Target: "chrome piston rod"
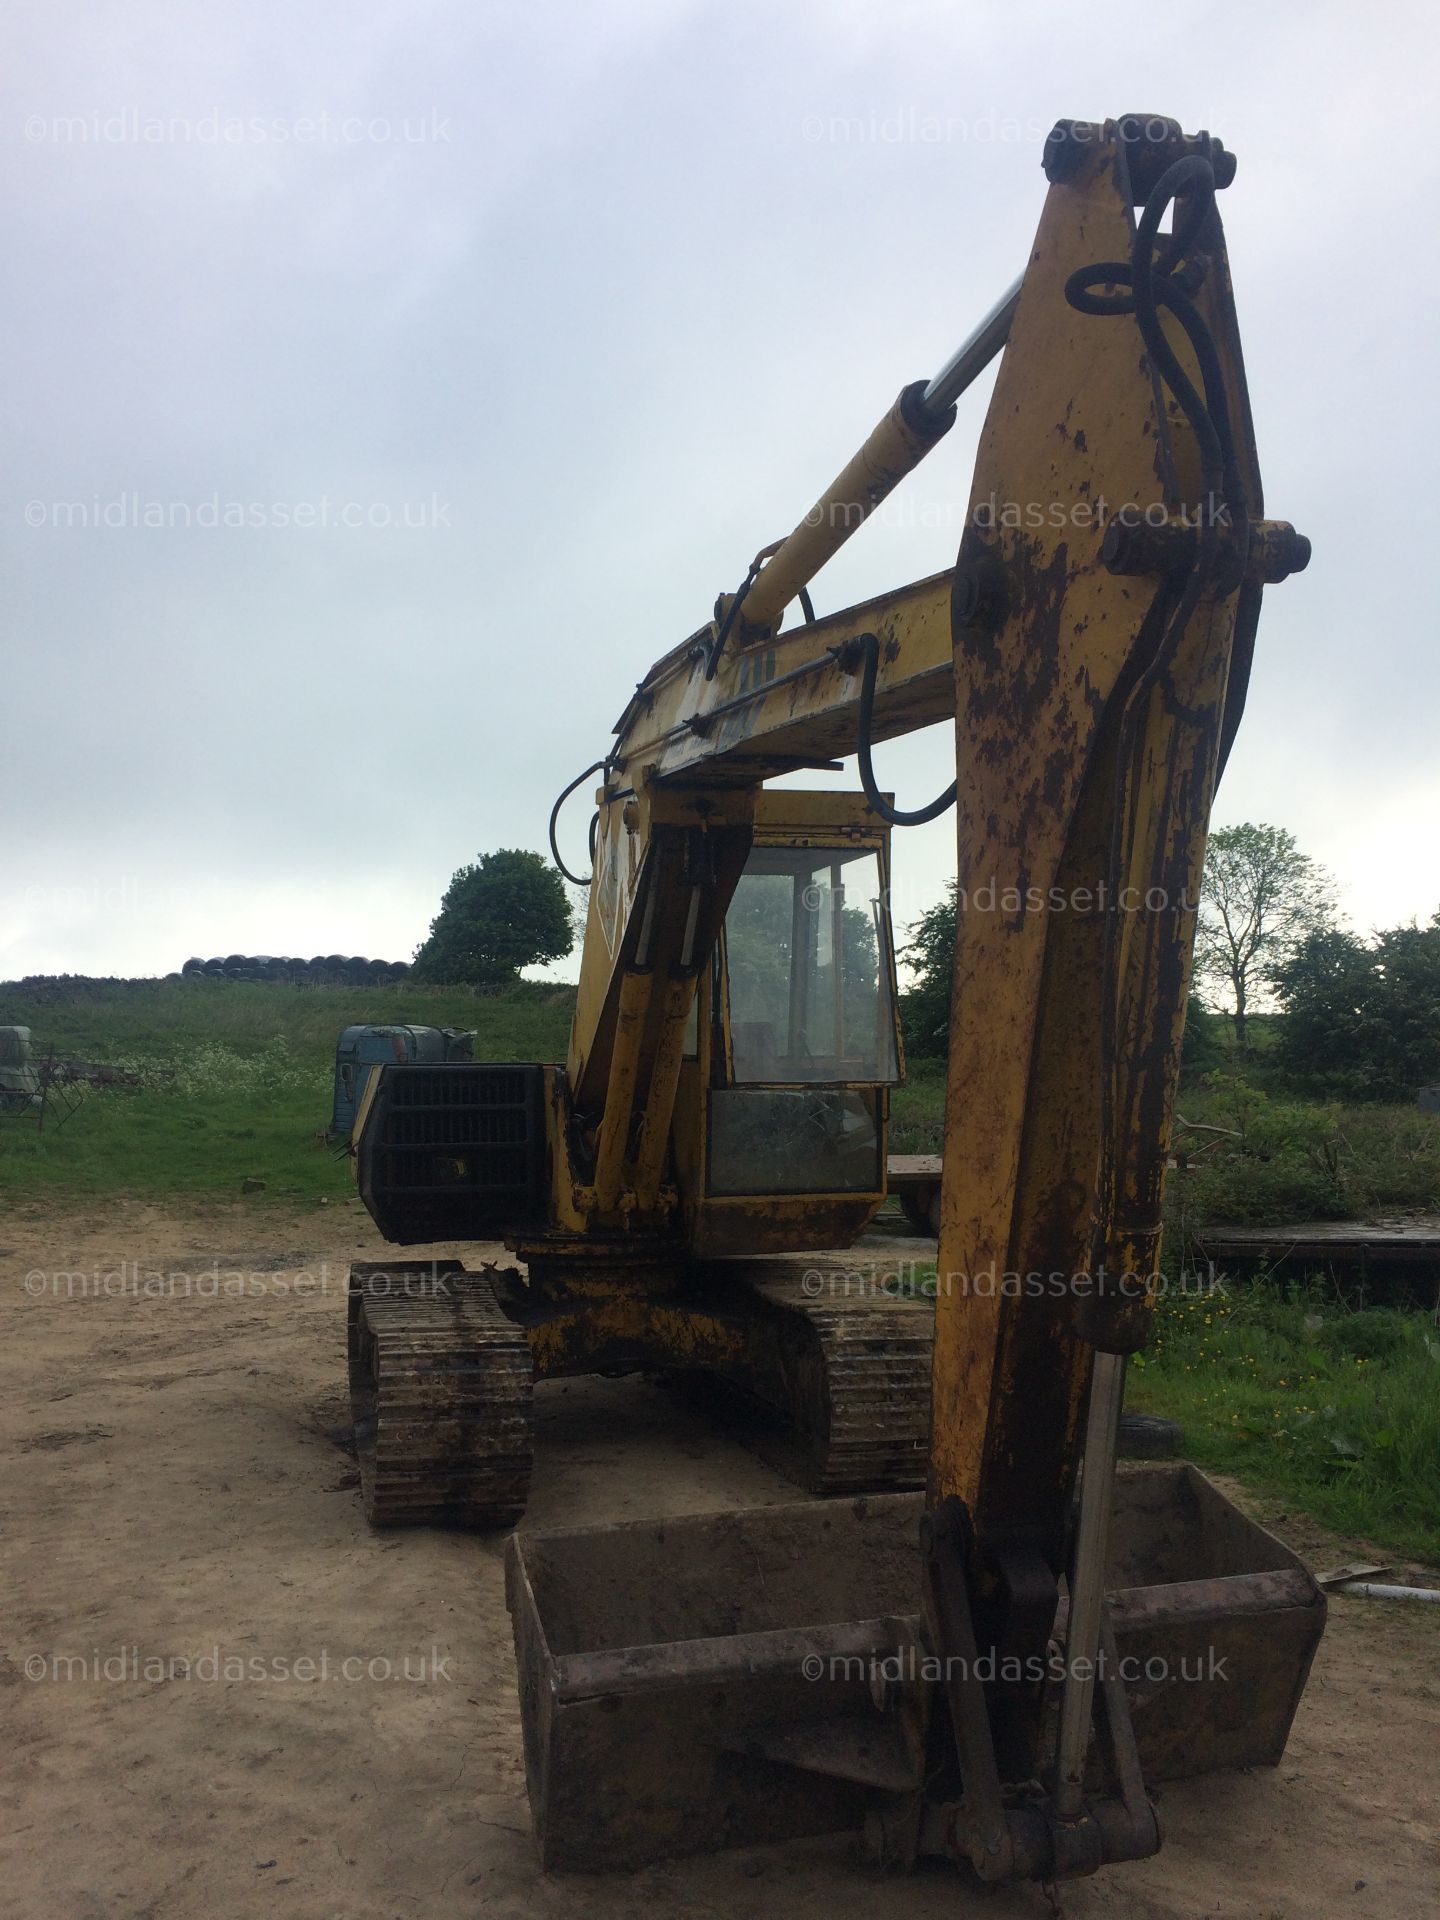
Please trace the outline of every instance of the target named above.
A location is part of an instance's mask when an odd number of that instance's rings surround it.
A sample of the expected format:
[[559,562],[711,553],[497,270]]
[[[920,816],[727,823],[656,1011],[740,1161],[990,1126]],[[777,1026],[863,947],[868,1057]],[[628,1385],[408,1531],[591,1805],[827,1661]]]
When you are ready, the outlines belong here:
[[1080,1509],[1070,1581],[1069,1624],[1057,1746],[1056,1811],[1063,1822],[1076,1820],[1082,1808],[1086,1757],[1091,1733],[1096,1663],[1101,1637],[1110,1528],[1113,1507],[1118,1430],[1124,1390],[1125,1356],[1097,1351],[1093,1362],[1080,1488]]
[[1006,343],[1023,282],[1022,276],[1015,280],[926,387],[920,403],[933,418],[944,414],[996,356]]

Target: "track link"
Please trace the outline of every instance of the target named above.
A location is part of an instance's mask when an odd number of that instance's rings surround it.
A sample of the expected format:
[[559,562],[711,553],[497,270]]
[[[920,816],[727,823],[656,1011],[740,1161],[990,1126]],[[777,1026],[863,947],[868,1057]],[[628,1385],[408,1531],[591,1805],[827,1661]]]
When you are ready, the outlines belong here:
[[826,1291],[818,1298],[810,1292],[816,1270],[797,1266],[771,1270],[746,1281],[776,1326],[786,1405],[774,1408],[786,1417],[790,1434],[758,1436],[752,1444],[812,1491],[825,1494],[910,1489],[924,1485],[929,1445],[933,1310],[929,1300],[900,1298],[874,1289],[869,1271],[823,1273]]
[[442,1261],[422,1265],[374,1264],[352,1266],[348,1293],[348,1342],[351,1403],[366,1518],[376,1527],[433,1525],[477,1529],[509,1527],[526,1508],[532,1460],[532,1362],[526,1335],[507,1318],[497,1302],[488,1272],[467,1272],[458,1262]]

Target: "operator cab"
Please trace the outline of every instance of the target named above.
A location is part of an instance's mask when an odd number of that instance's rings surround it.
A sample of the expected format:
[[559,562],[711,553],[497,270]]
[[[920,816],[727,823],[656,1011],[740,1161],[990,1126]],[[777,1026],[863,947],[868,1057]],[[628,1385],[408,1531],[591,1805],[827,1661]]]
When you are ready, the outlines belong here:
[[888,829],[860,795],[779,791],[761,795],[752,851],[732,899],[714,958],[700,980],[683,1071],[705,1096],[677,1102],[676,1158],[694,1247],[698,1253],[777,1251],[847,1243],[884,1198],[888,1089],[902,1077],[889,897]]

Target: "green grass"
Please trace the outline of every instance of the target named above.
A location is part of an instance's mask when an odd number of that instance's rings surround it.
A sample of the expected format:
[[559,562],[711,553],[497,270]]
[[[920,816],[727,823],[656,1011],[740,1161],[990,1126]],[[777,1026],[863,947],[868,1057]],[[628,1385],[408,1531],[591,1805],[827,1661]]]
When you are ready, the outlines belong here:
[[[135,1054],[168,1059],[179,1050],[214,1041],[254,1054],[282,1036],[298,1058],[329,1072],[339,1031],[349,1024],[415,1024],[477,1029],[476,1058],[482,1058],[482,1042],[509,1050],[490,1057],[552,1059],[563,1055],[575,990],[568,985],[525,981],[508,991],[425,986],[403,982],[376,988],[311,987],[194,978],[46,986],[30,991],[0,983],[0,1025],[29,1025],[36,1049],[54,1044],[59,1052],[102,1061]],[[553,1048],[548,1054],[525,1051],[543,1041]]]
[[553,1061],[564,1056],[574,988],[529,981],[502,993],[406,985],[369,989],[289,987],[273,984],[187,979],[40,988],[32,993],[0,985],[0,1025],[28,1025],[37,1049],[133,1068],[146,1082],[142,1091],[93,1090],[72,1117],[39,1133],[30,1120],[0,1119],[0,1191],[13,1198],[37,1192],[94,1196],[236,1195],[246,1178],[263,1179],[267,1198],[340,1197],[354,1190],[348,1163],[319,1137],[329,1119],[335,1042],[343,1026],[360,1023],[437,1025],[476,1030],[476,1059]]
[[[1189,1231],[1214,1223],[1279,1225],[1311,1219],[1355,1219],[1377,1211],[1440,1210],[1440,1117],[1411,1106],[1345,1105],[1301,1099],[1277,1089],[1264,1068],[1251,1065],[1243,1074],[1228,1070],[1190,1078],[1180,1093],[1174,1145],[1178,1161],[1167,1182],[1167,1239],[1178,1252]],[[907,1083],[892,1094],[891,1150],[904,1153],[942,1152],[945,1070],[943,1062],[913,1058],[907,1065]]]
[[[0,986],[0,1024],[30,1025],[37,1048],[135,1067],[147,1078],[145,1092],[95,1092],[66,1124],[37,1135],[32,1125],[0,1119],[0,1191],[54,1190],[90,1194],[234,1193],[247,1176],[265,1180],[268,1193],[312,1197],[346,1192],[349,1169],[315,1138],[328,1119],[334,1043],[345,1025],[408,1023],[476,1028],[476,1058],[554,1060],[564,1056],[574,988],[530,981],[502,993],[398,984],[377,989],[309,988],[188,977],[176,980]],[[1167,1205],[1170,1245],[1179,1250],[1189,1230],[1217,1220],[1281,1224],[1309,1217],[1346,1218],[1380,1209],[1440,1207],[1440,1119],[1412,1108],[1344,1107],[1295,1100],[1273,1089],[1263,1064],[1196,1077],[1182,1092],[1179,1111],[1192,1126],[1176,1135],[1184,1163],[1171,1175]],[[912,1058],[906,1083],[892,1095],[891,1150],[903,1153],[942,1151],[945,1063]]]
[[[1350,1310],[1330,1288],[1264,1279],[1172,1290],[1159,1299],[1154,1339],[1130,1364],[1126,1407],[1178,1421],[1183,1431],[1182,1454],[1203,1468],[1231,1475],[1258,1493],[1281,1499],[1341,1534],[1363,1537],[1385,1552],[1440,1565],[1440,1336],[1427,1313],[1381,1308]],[[935,1298],[936,1269],[926,1262],[897,1265],[890,1288],[896,1298]]]
[[1178,1420],[1185,1431],[1185,1455],[1203,1468],[1228,1473],[1257,1490],[1280,1496],[1340,1533],[1365,1537],[1386,1551],[1440,1564],[1440,1338],[1426,1315],[1383,1309],[1345,1311],[1330,1294],[1258,1281],[1213,1294],[1170,1293],[1161,1300],[1153,1345],[1131,1362],[1127,1405]]

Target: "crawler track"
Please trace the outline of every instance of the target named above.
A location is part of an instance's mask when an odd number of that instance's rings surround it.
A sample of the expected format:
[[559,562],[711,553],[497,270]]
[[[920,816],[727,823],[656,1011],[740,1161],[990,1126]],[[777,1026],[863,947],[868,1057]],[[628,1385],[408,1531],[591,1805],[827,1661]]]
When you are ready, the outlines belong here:
[[786,1419],[790,1432],[759,1437],[754,1444],[779,1467],[814,1492],[827,1494],[910,1489],[923,1485],[928,1458],[933,1310],[928,1300],[895,1297],[873,1287],[871,1274],[858,1271],[838,1282],[834,1269],[819,1276],[826,1288],[818,1297],[809,1292],[816,1272],[787,1261],[748,1281],[778,1339],[785,1404],[771,1403]]
[[[420,1265],[357,1265],[350,1274],[348,1343],[351,1404],[366,1517],[375,1527],[430,1525],[483,1529],[512,1526],[525,1511],[532,1457],[532,1356],[526,1334],[499,1305],[488,1272],[468,1272],[457,1261]],[[813,1271],[798,1261],[778,1260],[729,1269],[729,1288],[752,1302],[748,1363],[724,1380],[689,1377],[722,1416],[760,1402],[769,1418],[739,1420],[738,1436],[805,1488],[823,1494],[909,1489],[923,1484],[928,1443],[932,1314],[928,1303],[878,1292],[861,1271],[839,1279],[831,1269],[821,1298],[811,1293]]]
[[432,1525],[476,1529],[510,1527],[525,1510],[532,1462],[532,1364],[526,1336],[500,1311],[487,1272],[466,1272],[457,1261],[417,1264],[358,1265],[351,1269],[348,1306],[350,1394],[366,1517],[376,1527]]

